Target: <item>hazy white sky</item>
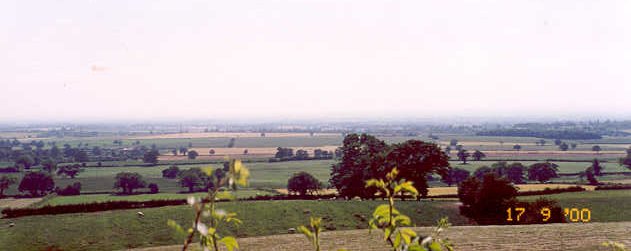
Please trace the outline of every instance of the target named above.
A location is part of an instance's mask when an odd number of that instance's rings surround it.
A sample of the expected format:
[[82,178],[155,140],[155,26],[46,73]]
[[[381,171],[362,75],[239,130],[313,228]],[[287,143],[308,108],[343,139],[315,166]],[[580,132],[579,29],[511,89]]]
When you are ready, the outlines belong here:
[[385,117],[398,116],[458,116],[583,115],[608,115],[631,118],[631,1],[342,1],[104,1],[1,1],[0,9],[0,120],[51,119],[59,120],[112,118],[125,119],[272,117],[289,118],[363,116]]

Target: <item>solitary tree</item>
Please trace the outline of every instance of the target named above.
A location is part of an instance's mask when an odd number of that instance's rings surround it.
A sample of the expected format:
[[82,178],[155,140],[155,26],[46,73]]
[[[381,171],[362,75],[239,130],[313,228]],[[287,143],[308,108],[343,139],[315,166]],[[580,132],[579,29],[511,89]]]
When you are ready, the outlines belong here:
[[484,153],[478,150],[475,150],[475,151],[472,155],[474,159],[474,160],[479,161],[483,158],[487,157],[486,156]]
[[543,183],[553,178],[554,178],[558,177],[557,173],[558,169],[558,165],[548,162],[543,162],[541,163],[536,163],[531,165],[528,170],[528,179],[531,180],[535,180],[541,182],[539,183]]
[[116,181],[114,185],[114,189],[122,189],[122,194],[132,194],[134,189],[144,188],[146,185],[146,183],[141,175],[135,172],[120,172],[115,177]]
[[555,139],[555,141],[554,142],[556,146],[560,146],[563,142],[559,139]]
[[559,145],[559,149],[562,151],[567,151],[569,148],[568,144],[564,142],[563,142]]
[[312,194],[316,192],[322,188],[322,183],[310,174],[306,172],[300,172],[294,174],[288,181],[287,188],[290,193],[295,193],[301,196],[308,194]]
[[179,182],[182,187],[188,187],[189,192],[193,192],[201,188],[213,188],[212,178],[205,173],[199,168],[191,168],[180,172],[179,178]]
[[50,174],[43,172],[28,172],[22,179],[19,185],[18,190],[21,192],[28,191],[33,197],[37,197],[41,195],[44,195],[54,189],[54,182]]
[[592,146],[592,151],[595,151],[598,155],[601,150],[602,150],[600,146],[599,145],[596,145]]
[[209,152],[210,155],[214,155],[215,154],[215,150],[214,149],[210,149]]
[[601,162],[597,159],[595,159],[592,161],[592,165],[590,167],[593,172],[593,174],[597,176],[601,176],[602,174],[602,169],[604,169],[600,163]]
[[513,146],[513,149],[518,151],[521,150],[522,147],[520,146],[522,145],[516,144]]
[[190,160],[197,159],[195,158],[199,155],[197,151],[193,150],[192,150],[187,153],[188,159],[192,159]]
[[4,195],[4,191],[10,187],[11,185],[16,183],[16,179],[15,177],[5,176],[0,176],[0,197],[1,199]]
[[458,155],[459,160],[463,162],[463,164],[467,164],[467,158],[471,155],[464,149],[460,149],[458,152],[457,157]]

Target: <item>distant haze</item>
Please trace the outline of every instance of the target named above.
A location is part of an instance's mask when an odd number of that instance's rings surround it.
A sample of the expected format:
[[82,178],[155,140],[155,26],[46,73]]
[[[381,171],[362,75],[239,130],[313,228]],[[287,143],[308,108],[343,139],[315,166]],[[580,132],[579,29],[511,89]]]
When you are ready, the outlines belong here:
[[277,118],[371,117],[528,116],[631,117],[631,1],[343,1],[104,1],[2,1],[0,7],[0,120],[51,120]]

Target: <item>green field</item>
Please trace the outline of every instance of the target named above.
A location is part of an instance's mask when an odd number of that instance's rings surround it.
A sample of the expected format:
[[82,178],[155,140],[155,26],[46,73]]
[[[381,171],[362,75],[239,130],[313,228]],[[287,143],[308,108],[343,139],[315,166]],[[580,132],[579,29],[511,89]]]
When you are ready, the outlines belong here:
[[[140,219],[136,214],[137,210],[118,210],[105,212],[23,217],[14,219],[0,219],[0,246],[5,250],[40,250],[53,245],[66,250],[113,250],[137,247],[173,244],[180,244],[183,239],[174,237],[174,231],[166,225],[167,219],[174,219],[182,225],[188,226],[192,222],[193,212],[189,206],[171,206],[173,207],[150,208],[140,209],[146,216]],[[367,222],[359,217],[369,217],[376,206],[385,202],[381,201],[254,201],[250,202],[219,202],[219,208],[232,212],[236,212],[243,223],[240,227],[230,227],[224,231],[240,237],[280,234],[287,233],[287,229],[308,223],[309,216],[325,217],[324,226],[335,230],[367,228]],[[443,201],[425,202],[408,201],[398,202],[397,207],[405,214],[411,217],[415,226],[432,226],[439,217],[448,216],[455,225],[467,224],[467,220],[458,214],[458,210],[454,201]],[[15,226],[11,228],[5,227],[10,222],[15,222]]]
[[[131,195],[125,196],[106,194],[81,195],[75,196],[54,196],[39,203],[35,206],[43,206],[50,205],[54,206],[59,205],[77,204],[98,202],[115,201],[139,201],[164,200],[185,199],[191,196],[198,197],[204,197],[207,193],[201,192],[199,193],[169,193],[147,194]],[[247,198],[259,195],[273,195],[277,193],[259,190],[247,189],[249,190],[239,190],[235,193],[232,193],[238,198]]]
[[[102,167],[88,167],[74,179],[55,176],[56,186],[62,187],[77,182],[82,182],[82,192],[97,192],[108,193],[115,192],[112,187],[114,183],[114,178],[117,173],[125,171],[141,173],[147,183],[157,183],[161,192],[174,193],[186,190],[178,185],[177,179],[164,179],[161,172],[168,165],[159,165],[157,166]],[[287,181],[294,172],[307,171],[326,184],[330,176],[331,164],[336,162],[332,160],[313,160],[311,161],[298,161],[276,162],[272,163],[262,162],[244,163],[251,171],[250,187],[255,188],[285,188]],[[583,171],[591,164],[587,162],[556,162],[559,166],[560,173],[575,173]],[[472,172],[484,165],[491,166],[495,161],[473,161],[463,166],[460,161],[450,161],[451,166],[468,170]],[[612,172],[629,171],[616,163],[603,163],[605,172]],[[219,169],[220,164],[194,164],[192,165],[180,165],[181,169],[204,166],[212,166]],[[603,176],[598,180],[614,182],[618,179],[626,179],[626,176]],[[571,183],[579,181],[577,177],[562,177],[552,181]],[[7,190],[5,194],[17,194],[17,184],[12,186]],[[531,165],[536,161],[519,161],[525,165]],[[432,182],[432,186],[439,186],[443,183]],[[21,174],[16,174],[20,178]]]
[[[49,245],[55,245],[66,250],[105,250],[164,245],[181,243],[182,238],[177,238],[172,230],[166,226],[166,221],[172,218],[184,226],[192,221],[192,209],[187,206],[172,206],[168,207],[128,210],[118,210],[94,213],[87,213],[25,217],[13,219],[0,219],[0,226],[5,226],[10,222],[15,222],[15,228],[0,227],[0,244],[8,250],[40,250]],[[325,217],[323,226],[337,230],[367,228],[367,222],[360,217],[368,217],[374,208],[384,201],[255,201],[223,202],[219,203],[219,208],[235,212],[244,223],[239,227],[228,227],[222,231],[240,237],[280,234],[286,233],[288,228],[306,224],[309,216]],[[592,222],[631,221],[631,193],[628,189],[617,191],[596,191],[558,194],[545,196],[558,201],[562,207],[590,208],[591,212]],[[425,200],[420,202],[412,201],[399,201],[396,206],[405,214],[411,217],[415,225],[420,226],[432,225],[434,221],[442,216],[448,216],[454,225],[468,225],[468,220],[458,214],[456,200],[439,200],[429,201]],[[534,200],[540,196],[524,196],[521,200]],[[135,214],[140,210],[147,216],[140,218]]]
[[[543,196],[544,197],[558,201],[560,206],[564,208],[579,208],[577,209],[588,208],[591,212],[592,221],[597,222],[631,221],[631,190],[605,190],[603,191],[592,191],[568,193],[556,194]],[[519,198],[524,200],[531,201],[535,200],[541,196],[525,196]]]
[[[136,172],[142,175],[144,179],[147,183],[156,183],[159,187],[161,192],[175,193],[187,190],[179,185],[177,179],[168,179],[162,178],[162,170],[168,168],[167,164],[157,166],[127,167],[88,167],[74,179],[55,176],[55,185],[62,187],[77,182],[82,182],[82,192],[102,192],[107,193],[114,192],[113,185],[115,181],[115,175],[120,172]],[[271,163],[265,162],[245,163],[251,172],[250,186],[254,188],[285,188],[288,180],[293,173],[304,171],[311,173],[322,182],[328,182],[330,167],[334,160],[314,160],[312,161],[297,161],[277,162]],[[185,169],[204,166],[212,166],[216,168],[221,168],[220,164],[199,164],[197,165],[181,165],[179,169]],[[17,193],[17,183],[6,190],[6,194],[13,194]],[[24,174],[11,174],[20,178]]]

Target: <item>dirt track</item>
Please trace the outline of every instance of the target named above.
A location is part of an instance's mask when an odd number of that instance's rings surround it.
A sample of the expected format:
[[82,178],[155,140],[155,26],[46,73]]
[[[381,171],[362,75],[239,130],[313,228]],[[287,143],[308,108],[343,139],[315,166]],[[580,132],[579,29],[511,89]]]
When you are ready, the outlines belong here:
[[[444,233],[444,237],[448,237],[455,246],[456,250],[478,251],[485,250],[588,250],[606,250],[599,244],[609,240],[621,242],[627,246],[631,246],[631,222],[616,222],[612,223],[578,223],[513,226],[458,226],[447,229]],[[370,235],[367,230],[342,231],[324,232],[322,236],[322,250],[335,250],[341,248],[345,248],[349,250],[366,250],[375,251],[388,250],[377,231]],[[245,238],[238,240],[242,250],[310,250],[309,244],[303,235],[296,234]],[[164,246],[152,248],[138,249],[136,251],[164,251],[179,250],[182,246]],[[424,234],[430,232],[432,228],[424,227],[415,229]]]

